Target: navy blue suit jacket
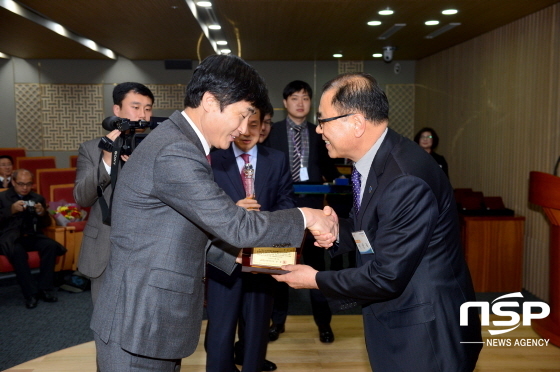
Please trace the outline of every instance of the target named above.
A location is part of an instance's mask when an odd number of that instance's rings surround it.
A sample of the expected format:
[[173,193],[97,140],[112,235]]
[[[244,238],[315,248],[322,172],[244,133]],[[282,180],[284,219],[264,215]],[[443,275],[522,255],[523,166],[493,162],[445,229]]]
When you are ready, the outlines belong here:
[[[255,191],[256,199],[261,206],[261,211],[274,211],[284,209],[294,208],[293,189],[289,168],[289,165],[285,156],[282,152],[263,146],[257,145],[258,154],[255,175]],[[245,193],[232,147],[226,150],[218,150],[211,153],[211,164],[215,180],[222,189],[236,202],[241,199],[245,198]]]
[[480,322],[476,310],[469,313],[469,326],[461,327],[459,313],[461,304],[476,299],[469,271],[463,256],[457,210],[449,180],[430,155],[413,142],[389,129],[387,134],[371,166],[358,215],[340,223],[340,242],[337,253],[357,249],[350,232],[364,230],[374,252],[370,254],[357,254],[357,267],[336,272],[319,272],[316,278],[319,287],[336,310],[362,305],[365,325],[366,339],[372,368],[378,372],[400,371],[431,372],[472,371],[475,366],[482,344],[465,344],[460,342],[481,342]]

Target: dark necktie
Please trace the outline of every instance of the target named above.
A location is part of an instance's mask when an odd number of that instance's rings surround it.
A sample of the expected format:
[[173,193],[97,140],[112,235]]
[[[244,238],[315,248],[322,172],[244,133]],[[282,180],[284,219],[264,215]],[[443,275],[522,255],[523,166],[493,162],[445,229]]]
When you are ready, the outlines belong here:
[[10,179],[9,181],[8,177],[5,177],[3,181],[2,187],[4,188],[8,188],[10,183]]
[[352,170],[351,177],[352,186],[353,194],[353,200],[355,215],[357,216],[359,212],[360,206],[360,199],[361,179],[361,175],[357,170],[355,166],[354,166]]
[[291,129],[295,130],[294,131],[294,137],[293,135],[294,144],[293,161],[291,170],[293,181],[296,182],[300,181],[300,170],[302,162],[301,155],[301,150],[302,144],[301,137],[301,133],[302,125],[297,125]]

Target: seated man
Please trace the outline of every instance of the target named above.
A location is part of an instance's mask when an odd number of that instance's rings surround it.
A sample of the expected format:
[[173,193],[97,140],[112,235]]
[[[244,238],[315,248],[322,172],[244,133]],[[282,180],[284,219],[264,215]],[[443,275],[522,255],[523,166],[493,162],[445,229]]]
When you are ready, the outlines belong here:
[[[12,172],[12,188],[0,193],[0,253],[6,256],[14,268],[18,283],[21,287],[25,300],[26,307],[30,309],[37,307],[37,300],[41,299],[46,302],[54,302],[58,300],[53,291],[54,268],[56,261],[56,256],[64,254],[66,250],[63,246],[43,234],[41,229],[51,225],[51,219],[46,209],[46,203],[44,197],[31,191],[33,183],[33,176],[27,169],[22,169]],[[38,251],[41,260],[38,287],[35,285],[28,263],[27,251]]]
[[[268,274],[242,273],[239,264],[230,276],[208,264],[207,314],[208,318],[206,338],[207,361],[206,372],[237,371],[234,364],[243,365],[243,372],[273,371],[277,368],[275,364],[265,359],[268,341],[269,321],[272,311],[275,282]],[[296,204],[292,198],[292,182],[287,160],[284,154],[280,151],[257,145],[265,109],[257,109],[249,118],[246,132],[235,138],[234,144],[228,149],[211,152],[211,164],[216,182],[238,205],[247,209],[271,211],[293,208]],[[247,198],[241,176],[241,171],[247,162],[254,166],[254,198]],[[235,344],[235,359],[234,354],[235,329],[239,318],[239,342]]]
[[8,155],[0,155],[0,188],[11,188],[11,178],[13,167],[13,158]]

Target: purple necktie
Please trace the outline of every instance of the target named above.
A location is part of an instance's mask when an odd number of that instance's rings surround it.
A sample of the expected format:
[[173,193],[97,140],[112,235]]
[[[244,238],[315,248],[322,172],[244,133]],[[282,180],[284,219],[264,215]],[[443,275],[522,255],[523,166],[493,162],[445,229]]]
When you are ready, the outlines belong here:
[[357,216],[359,212],[360,206],[360,199],[361,179],[361,175],[357,170],[355,166],[354,166],[352,170],[351,177],[352,186],[353,194],[353,199],[355,215]]

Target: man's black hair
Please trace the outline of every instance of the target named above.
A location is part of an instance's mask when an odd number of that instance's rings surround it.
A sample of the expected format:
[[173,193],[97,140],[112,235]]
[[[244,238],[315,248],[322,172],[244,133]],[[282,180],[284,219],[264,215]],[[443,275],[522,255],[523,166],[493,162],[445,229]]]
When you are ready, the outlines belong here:
[[203,60],[201,64],[196,68],[191,79],[186,88],[184,103],[184,107],[195,108],[199,107],[204,93],[209,92],[219,101],[221,111],[228,105],[242,101],[247,101],[257,108],[264,107],[269,100],[266,86],[263,80],[254,68],[238,57],[233,55],[212,55]]
[[302,90],[304,90],[308,95],[311,100],[313,93],[311,86],[307,83],[303,81],[299,80],[296,80],[289,83],[288,84],[284,89],[283,94],[283,98],[286,99],[293,94]]
[[14,165],[14,161],[12,157],[9,155],[0,155],[0,160],[3,159],[9,159],[11,161],[12,165]]
[[118,106],[122,108],[122,102],[128,92],[133,91],[134,93],[149,97],[154,104],[154,98],[153,94],[149,88],[144,85],[140,83],[132,82],[125,82],[119,84],[114,88],[113,93],[113,103]]

